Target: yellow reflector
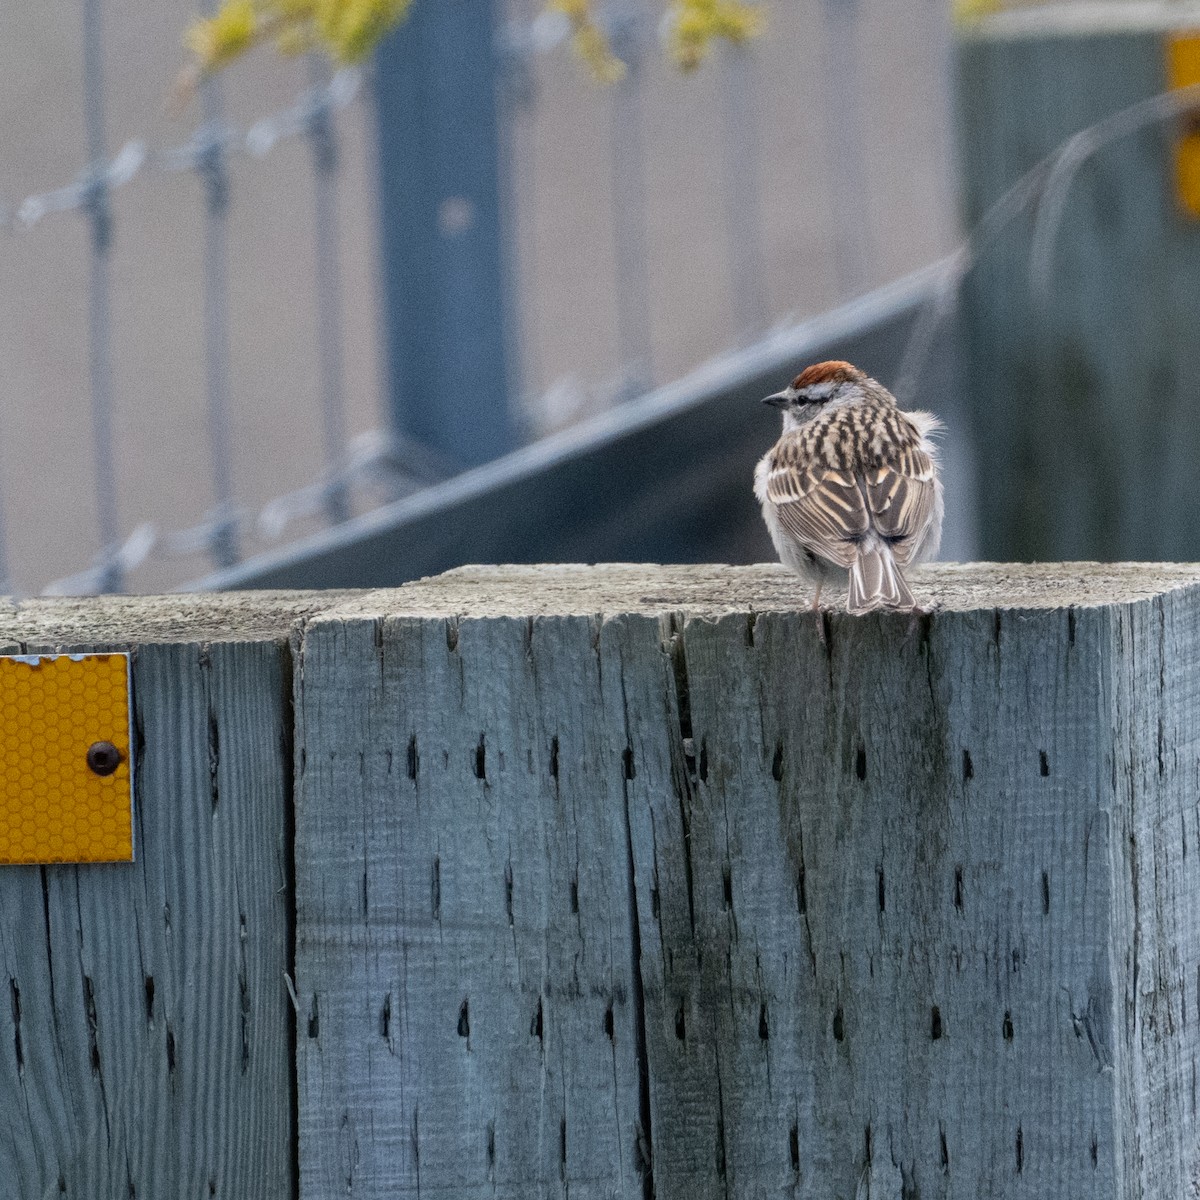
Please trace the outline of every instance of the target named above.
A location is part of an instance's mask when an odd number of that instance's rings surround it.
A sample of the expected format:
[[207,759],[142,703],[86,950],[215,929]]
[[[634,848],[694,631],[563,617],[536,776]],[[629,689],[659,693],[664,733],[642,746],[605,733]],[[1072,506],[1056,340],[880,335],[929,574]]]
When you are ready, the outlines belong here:
[[68,655],[0,657],[0,864],[127,861],[133,860],[129,662],[127,654]]
[[[1176,192],[1181,207],[1192,216],[1200,217],[1200,113],[1186,118],[1183,130],[1176,141],[1175,160]],[[1167,47],[1167,64],[1168,86],[1173,90],[1200,84],[1200,30],[1176,35],[1169,39]]]

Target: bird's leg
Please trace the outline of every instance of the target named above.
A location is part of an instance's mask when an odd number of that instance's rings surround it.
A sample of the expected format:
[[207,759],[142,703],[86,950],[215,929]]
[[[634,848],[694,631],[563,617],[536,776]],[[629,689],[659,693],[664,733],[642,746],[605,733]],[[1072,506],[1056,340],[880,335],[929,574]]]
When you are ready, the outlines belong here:
[[926,608],[916,604],[910,611],[910,620],[908,625],[906,637],[911,638],[918,630],[923,620],[932,616],[942,608],[941,604],[935,603]]
[[906,633],[906,640],[910,639],[918,632],[922,620],[926,613],[918,607],[914,607],[910,612],[910,617]]
[[824,618],[820,608],[820,597],[824,582],[824,578],[820,577],[817,581],[811,606],[811,610],[816,618],[818,635],[823,648],[828,652],[829,648],[825,632]]

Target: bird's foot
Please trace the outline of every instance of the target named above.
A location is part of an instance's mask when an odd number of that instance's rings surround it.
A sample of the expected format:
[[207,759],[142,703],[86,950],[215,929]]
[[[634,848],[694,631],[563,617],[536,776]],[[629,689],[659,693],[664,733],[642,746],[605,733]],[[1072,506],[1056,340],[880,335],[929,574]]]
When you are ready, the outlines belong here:
[[911,638],[927,624],[928,620],[943,607],[937,603],[927,607],[916,605],[909,611],[909,621],[906,634],[906,638]]
[[818,587],[810,608],[816,622],[817,634],[823,649],[828,654],[830,649],[826,627],[827,615],[821,609],[819,603],[820,587]]

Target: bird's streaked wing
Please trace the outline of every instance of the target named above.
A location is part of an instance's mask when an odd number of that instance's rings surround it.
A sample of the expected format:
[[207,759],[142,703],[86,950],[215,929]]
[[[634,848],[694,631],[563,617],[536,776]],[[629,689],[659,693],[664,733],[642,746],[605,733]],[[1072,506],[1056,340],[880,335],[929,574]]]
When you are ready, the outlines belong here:
[[800,543],[821,557],[847,568],[853,563],[856,555],[855,541],[868,531],[870,523],[862,492],[852,472],[821,469],[804,469],[780,462],[768,475],[767,496],[776,506],[781,523]]
[[931,517],[935,503],[935,468],[930,456],[916,445],[900,448],[893,462],[866,469],[862,473],[863,487],[875,529],[891,543],[895,560],[902,565],[908,563]]
[[767,498],[774,503],[781,523],[800,543],[822,558],[847,568],[853,564],[857,553],[856,544],[872,527],[891,544],[896,561],[903,565],[910,560],[935,506],[934,462],[915,444],[895,448],[888,461],[861,470],[833,469],[818,465],[802,466],[788,446],[779,449],[767,478]]

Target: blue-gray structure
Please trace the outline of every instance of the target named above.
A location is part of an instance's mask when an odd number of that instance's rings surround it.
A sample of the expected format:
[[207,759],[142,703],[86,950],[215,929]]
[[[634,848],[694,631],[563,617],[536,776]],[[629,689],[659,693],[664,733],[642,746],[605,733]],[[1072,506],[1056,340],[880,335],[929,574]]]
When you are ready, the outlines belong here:
[[1196,418],[1200,373],[1200,221],[1184,212],[1175,194],[1173,145],[1184,122],[1200,114],[1200,87],[1167,96],[1166,43],[1195,19],[1173,5],[1039,6],[973,25],[961,41],[958,58],[964,202],[967,226],[981,224],[1023,179],[1033,220],[1010,221],[987,242],[965,284],[962,328],[965,368],[977,402],[970,412],[978,443],[987,448],[989,473],[998,481],[981,513],[981,552],[998,560],[1195,561],[1200,555],[1195,483],[1200,431]]
[[394,431],[434,451],[450,465],[473,466],[499,456],[516,445],[509,400],[510,354],[502,231],[494,3],[482,0],[475,4],[421,4],[379,50],[373,77],[378,126],[379,192],[390,415]]

